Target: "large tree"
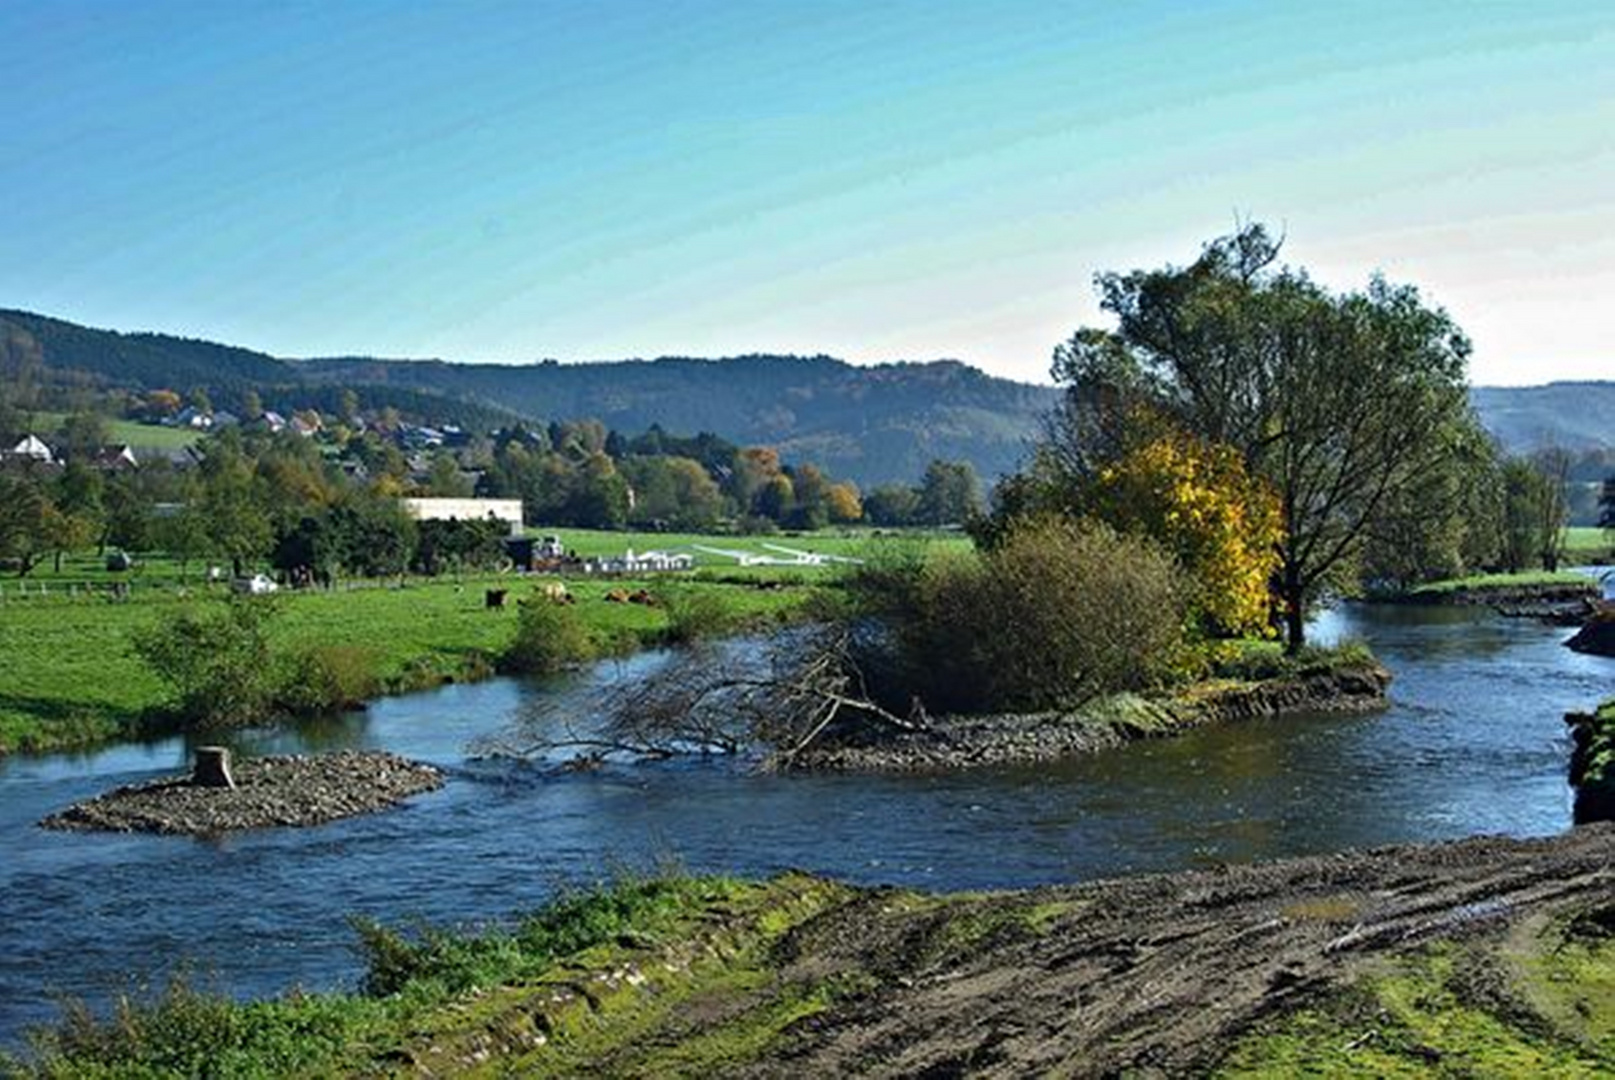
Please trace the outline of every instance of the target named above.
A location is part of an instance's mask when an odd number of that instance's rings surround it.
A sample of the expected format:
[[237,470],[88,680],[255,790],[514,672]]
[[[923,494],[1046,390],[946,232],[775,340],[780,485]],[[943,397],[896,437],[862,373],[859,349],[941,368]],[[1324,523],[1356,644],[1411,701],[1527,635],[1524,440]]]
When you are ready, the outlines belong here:
[[1236,448],[1252,473],[1266,479],[1278,496],[1284,523],[1275,586],[1283,603],[1287,643],[1292,652],[1302,646],[1307,605],[1322,592],[1349,580],[1372,523],[1397,495],[1443,461],[1452,446],[1442,433],[1467,420],[1465,366],[1470,343],[1444,311],[1425,305],[1416,289],[1375,278],[1363,291],[1335,294],[1278,261],[1280,243],[1258,224],[1209,243],[1191,266],[1099,275],[1101,306],[1118,319],[1115,330],[1081,330],[1055,352],[1054,376],[1068,388],[1065,403],[1054,425],[1054,452],[1067,469],[1094,471],[1124,441],[1117,437],[1141,405],[1204,439]]

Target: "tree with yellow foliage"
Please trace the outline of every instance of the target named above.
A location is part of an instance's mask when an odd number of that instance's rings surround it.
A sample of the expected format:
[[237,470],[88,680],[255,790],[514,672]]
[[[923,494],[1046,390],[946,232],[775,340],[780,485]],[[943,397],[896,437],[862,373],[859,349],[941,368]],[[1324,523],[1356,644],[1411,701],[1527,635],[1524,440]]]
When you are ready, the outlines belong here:
[[1206,631],[1222,638],[1271,634],[1271,581],[1279,566],[1283,526],[1279,502],[1267,483],[1249,474],[1240,455],[1231,448],[1167,428],[1098,469],[1088,492],[1088,511],[1122,531],[1147,534],[1173,553],[1196,584],[1192,607]]

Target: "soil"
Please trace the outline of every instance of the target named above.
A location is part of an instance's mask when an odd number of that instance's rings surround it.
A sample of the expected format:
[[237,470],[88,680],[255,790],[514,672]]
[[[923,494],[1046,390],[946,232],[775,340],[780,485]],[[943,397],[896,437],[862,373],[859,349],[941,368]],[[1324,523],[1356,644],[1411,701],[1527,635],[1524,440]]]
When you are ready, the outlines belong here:
[[49,829],[212,835],[235,830],[281,826],[311,826],[354,815],[383,810],[412,795],[442,787],[443,779],[438,769],[385,752],[346,751],[324,755],[267,757],[240,761],[232,766],[236,788],[197,786],[186,776],[123,787],[72,806],[39,822]]
[[866,894],[801,926],[787,939],[782,978],[821,981],[838,971],[877,973],[878,988],[801,1024],[793,1037],[736,1075],[759,1077],[840,1076],[1172,1076],[1200,1074],[1217,1061],[1232,1039],[1266,1016],[1289,1009],[1342,982],[1376,958],[1440,939],[1502,934],[1523,921],[1598,908],[1607,912],[1615,900],[1615,827],[1598,824],[1536,842],[1486,838],[1103,882],[1084,887],[1039,890],[977,901],[976,924],[1012,926],[1014,910],[1044,913],[1035,933],[993,932],[971,947],[933,952],[924,948],[926,922],[942,913],[892,917],[881,893]]
[[[1005,893],[932,896],[899,889],[858,889],[792,874],[758,886],[755,901],[723,900],[690,915],[689,932],[630,940],[569,959],[533,981],[492,988],[421,1018],[377,1071],[415,1075],[685,1076],[791,1080],[801,1077],[1169,1077],[1206,1075],[1246,1039],[1301,1011],[1349,999],[1353,989],[1430,946],[1452,945],[1484,961],[1457,970],[1447,988],[1461,1000],[1479,1003],[1529,1043],[1566,1038],[1564,1030],[1493,984],[1515,956],[1550,954],[1581,927],[1615,934],[1615,826],[1601,823],[1542,840],[1479,838]],[[1593,975],[1581,992],[1593,1043],[1571,1015],[1568,1051],[1594,1063],[1577,1075],[1596,1075],[1613,1057],[1607,975]],[[1329,1042],[1315,1075],[1376,1075],[1348,1059],[1363,1027]],[[1362,1023],[1370,1033],[1389,1026],[1390,1018],[1370,1014]],[[1512,1075],[1459,1067],[1440,1075]]]

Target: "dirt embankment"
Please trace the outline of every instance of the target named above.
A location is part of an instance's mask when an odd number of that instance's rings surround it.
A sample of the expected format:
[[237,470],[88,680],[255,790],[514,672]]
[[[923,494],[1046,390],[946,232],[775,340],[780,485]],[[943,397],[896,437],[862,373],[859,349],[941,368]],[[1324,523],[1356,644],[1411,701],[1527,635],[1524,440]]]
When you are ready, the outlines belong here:
[[233,768],[235,788],[200,786],[186,776],[123,787],[72,806],[39,823],[50,829],[209,835],[235,830],[279,826],[309,826],[390,807],[410,796],[443,786],[439,770],[386,752],[344,751],[325,755],[267,757],[242,761]]
[[[819,1076],[911,1077],[1195,1076],[1215,1070],[1269,1027],[1351,995],[1360,980],[1449,946],[1466,952],[1441,992],[1412,1003],[1437,1018],[1427,1037],[1376,1004],[1346,1014],[1344,1030],[1328,1029],[1312,1063],[1322,1074],[1376,1075],[1387,1060],[1414,1072],[1446,1055],[1453,1075],[1501,1075],[1463,1056],[1508,1043],[1553,1051],[1591,1076],[1615,1062],[1615,879],[1615,826],[1591,826],[1548,840],[1477,839],[999,894],[934,897],[898,890],[854,890],[806,877],[786,877],[761,888],[763,901],[740,910],[720,906],[692,917],[690,933],[656,941],[634,940],[563,964],[530,984],[494,989],[421,1024],[388,1058],[390,1068],[414,1075],[678,1076],[772,1078]],[[1565,977],[1550,970],[1544,1000],[1517,995],[1509,970],[1519,958],[1566,956],[1578,950],[1595,965]],[[1460,1016],[1481,1017],[1490,1043],[1473,1047],[1446,1022]]]
[[793,767],[810,770],[865,770],[922,771],[1044,761],[1092,752],[1141,739],[1168,736],[1202,725],[1295,713],[1367,711],[1385,706],[1391,675],[1383,666],[1371,663],[1321,668],[1294,676],[1263,681],[1210,683],[1171,698],[1149,699],[1126,695],[1097,701],[1077,712],[938,717],[929,721],[926,729],[877,740],[838,740],[831,738],[794,759]]

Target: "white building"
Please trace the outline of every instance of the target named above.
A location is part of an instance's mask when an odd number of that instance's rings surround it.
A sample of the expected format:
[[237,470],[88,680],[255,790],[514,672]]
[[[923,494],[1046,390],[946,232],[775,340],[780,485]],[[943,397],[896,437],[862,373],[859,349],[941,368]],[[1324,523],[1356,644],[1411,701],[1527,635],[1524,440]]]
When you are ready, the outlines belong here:
[[661,551],[649,551],[637,554],[629,548],[623,556],[607,556],[589,560],[584,563],[584,572],[608,574],[628,574],[670,572],[690,570],[694,565],[693,556],[685,553],[672,553]]
[[48,446],[34,435],[31,434],[25,437],[10,450],[6,456],[19,459],[25,459],[47,464],[54,463],[54,455]]

